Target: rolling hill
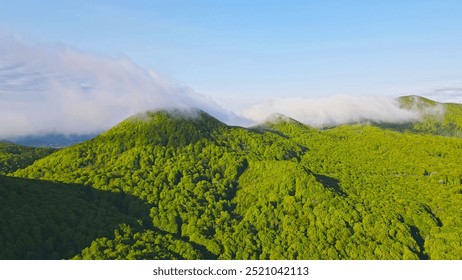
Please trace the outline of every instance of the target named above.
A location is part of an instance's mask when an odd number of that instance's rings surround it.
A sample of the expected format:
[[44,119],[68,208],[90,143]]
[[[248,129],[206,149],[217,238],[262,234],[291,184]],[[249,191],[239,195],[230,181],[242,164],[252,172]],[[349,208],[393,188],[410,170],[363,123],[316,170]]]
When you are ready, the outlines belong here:
[[[33,219],[38,229],[65,219],[80,216],[91,217],[100,211],[109,215],[107,223],[80,223],[78,230],[71,226],[64,230],[69,233],[63,237],[60,225],[44,234],[21,235],[34,250],[10,250],[1,258],[150,259],[425,259],[462,259],[462,140],[459,135],[462,112],[458,104],[440,104],[418,97],[403,97],[400,104],[423,111],[423,121],[406,124],[353,124],[318,130],[283,116],[277,116],[266,122],[250,129],[228,126],[202,111],[161,110],[133,116],[93,139],[53,152],[10,170],[9,177],[0,177],[0,186],[4,193],[1,214],[6,217],[15,213],[35,213],[34,207],[41,208],[34,192],[52,196],[47,205],[69,204],[86,205],[79,210],[57,211],[59,218]],[[23,232],[24,222],[1,225],[0,240],[5,247],[11,232]],[[40,249],[45,240],[74,240],[73,235],[82,236],[68,248],[54,248],[50,241],[45,249]],[[425,113],[435,106],[442,106],[444,114],[438,116]],[[25,210],[17,205],[31,205],[32,209]]]

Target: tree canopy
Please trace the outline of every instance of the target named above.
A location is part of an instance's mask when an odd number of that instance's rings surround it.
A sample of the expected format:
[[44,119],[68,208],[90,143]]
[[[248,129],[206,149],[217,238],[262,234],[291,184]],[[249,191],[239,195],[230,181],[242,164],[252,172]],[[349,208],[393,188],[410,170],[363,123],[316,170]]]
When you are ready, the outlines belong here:
[[[25,259],[32,258],[117,259],[462,259],[462,140],[458,135],[462,111],[455,105],[446,112],[452,115],[439,122],[442,127],[453,126],[452,133],[440,133],[431,128],[431,121],[424,119],[421,124],[393,127],[382,124],[352,124],[321,130],[312,128],[287,118],[280,118],[249,129],[225,125],[204,112],[183,113],[168,111],[153,112],[130,118],[94,139],[51,153],[47,150],[23,150],[38,156],[22,165],[4,168],[10,177],[0,177],[1,205],[0,215],[9,223],[2,223],[0,234],[0,248],[6,248],[1,258]],[[20,233],[22,243],[11,241]]]

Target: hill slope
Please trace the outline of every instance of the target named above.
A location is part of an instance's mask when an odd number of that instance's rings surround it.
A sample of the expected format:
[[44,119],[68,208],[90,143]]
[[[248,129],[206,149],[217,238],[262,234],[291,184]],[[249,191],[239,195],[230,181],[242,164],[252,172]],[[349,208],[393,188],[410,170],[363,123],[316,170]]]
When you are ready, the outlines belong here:
[[446,137],[393,131],[369,125],[350,125],[319,131],[285,118],[251,129],[227,126],[203,112],[195,112],[193,116],[178,112],[160,111],[128,119],[107,132],[89,141],[58,151],[16,172],[14,176],[59,182],[63,184],[79,184],[96,189],[139,198],[147,205],[151,226],[124,226],[114,235],[105,235],[96,239],[78,254],[75,258],[154,258],[159,241],[153,233],[168,239],[178,258],[253,259],[462,259],[462,210],[460,202],[462,194],[462,138]]
[[420,120],[412,123],[397,125],[391,125],[391,127],[397,128],[401,131],[407,131],[420,133],[455,137],[462,137],[462,104],[446,103],[441,103],[425,98],[418,96],[404,96],[399,98],[399,101],[402,107],[411,110],[418,111],[422,116]]
[[22,146],[7,142],[0,142],[0,174],[6,174],[14,171],[18,169],[23,168],[31,164],[36,160],[46,156],[56,151],[56,150],[48,148],[35,148]]
[[113,230],[117,228],[119,224],[125,223],[135,225],[137,220],[143,217],[142,211],[130,213],[122,208],[128,203],[139,204],[141,210],[143,203],[133,198],[124,198],[114,193],[108,192],[104,193],[91,188],[68,184],[59,184],[50,182],[0,176],[0,199],[2,207],[0,212],[2,222],[0,226],[1,237],[0,242],[0,259],[50,259],[69,258],[78,253],[94,239],[103,235],[113,235]]

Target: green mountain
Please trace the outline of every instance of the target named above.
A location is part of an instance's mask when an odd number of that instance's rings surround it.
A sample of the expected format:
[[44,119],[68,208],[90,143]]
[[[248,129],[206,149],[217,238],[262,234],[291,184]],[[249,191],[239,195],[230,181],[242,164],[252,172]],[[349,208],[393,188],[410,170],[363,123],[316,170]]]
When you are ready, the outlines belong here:
[[426,134],[430,134],[455,137],[462,137],[462,104],[446,103],[441,103],[419,96],[403,96],[398,99],[402,108],[416,111],[421,114],[421,119],[415,122],[398,125],[391,125],[391,127],[398,128],[398,130]]
[[[27,240],[29,246],[19,249],[14,246],[0,258],[155,259],[462,259],[462,149],[462,140],[454,133],[441,136],[440,131],[417,129],[418,123],[393,128],[370,124],[346,125],[324,130],[317,130],[281,115],[250,129],[228,126],[202,111],[168,111],[164,110],[138,115],[128,119],[94,139],[57,151],[15,171],[12,177],[0,177],[2,206],[0,213],[4,218],[14,215],[31,218],[26,222],[1,224],[0,246],[7,246],[16,232],[24,232],[30,222],[40,232],[49,225],[58,224],[43,234],[23,234],[19,240]],[[456,123],[462,116],[456,105],[447,121]],[[75,222],[66,228],[62,221],[67,217]],[[446,114],[439,122],[445,127]],[[81,222],[74,217],[88,217]],[[95,223],[94,215],[102,215]],[[43,209],[44,215],[35,209]]]

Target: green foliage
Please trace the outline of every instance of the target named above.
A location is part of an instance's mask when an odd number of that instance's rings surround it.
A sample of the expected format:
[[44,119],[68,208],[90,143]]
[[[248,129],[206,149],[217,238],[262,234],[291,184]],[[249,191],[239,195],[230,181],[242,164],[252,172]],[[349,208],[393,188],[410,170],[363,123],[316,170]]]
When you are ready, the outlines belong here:
[[145,220],[144,226],[149,228],[148,208],[145,203],[135,197],[97,190],[92,188],[72,184],[54,183],[46,181],[0,176],[0,234],[0,259],[55,259],[70,258],[87,246],[96,238],[102,236],[112,236],[112,231],[122,223],[137,225],[138,218]]
[[147,259],[199,259],[203,258],[199,251],[195,249],[193,245],[189,242],[176,238],[172,235],[167,233],[161,233],[151,230],[134,230],[132,227],[122,223],[119,228],[115,230],[112,238],[104,237],[95,239],[90,246],[82,250],[80,254],[76,255],[73,259],[102,260],[124,259],[128,260]]
[[36,148],[21,146],[10,143],[4,142],[0,142],[0,174],[7,174],[15,171],[18,169],[23,168],[31,164],[36,160],[46,156],[54,152],[54,149],[46,148]]
[[462,139],[412,131],[399,132],[370,125],[348,125],[325,130],[315,130],[295,121],[281,117],[252,129],[226,126],[205,113],[193,112],[194,117],[177,112],[162,111],[128,119],[95,139],[56,152],[13,174],[18,177],[32,178],[69,184],[79,184],[96,191],[121,197],[136,198],[144,203],[124,203],[120,211],[130,218],[102,226],[107,231],[91,240],[74,255],[78,259],[462,259],[462,211],[460,201],[462,197]]
[[418,96],[405,96],[398,99],[402,107],[411,110],[417,111],[422,116],[420,120],[412,123],[398,124],[381,124],[378,126],[383,126],[401,131],[405,131],[417,133],[456,137],[462,137],[462,104],[453,104],[449,103],[445,104],[440,103]]

